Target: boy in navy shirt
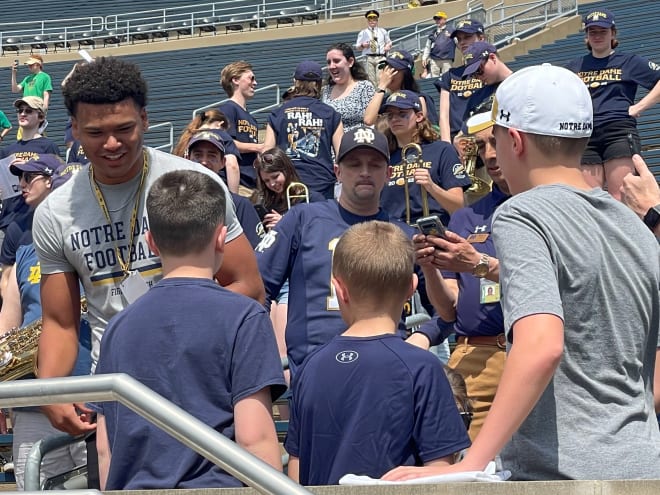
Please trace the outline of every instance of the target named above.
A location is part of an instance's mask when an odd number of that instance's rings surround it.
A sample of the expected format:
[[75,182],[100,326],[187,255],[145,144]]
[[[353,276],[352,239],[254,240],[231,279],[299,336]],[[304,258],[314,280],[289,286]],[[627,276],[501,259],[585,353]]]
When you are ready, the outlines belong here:
[[304,485],[337,484],[341,477],[350,473],[378,478],[395,465],[447,465],[453,463],[454,454],[469,446],[470,442],[441,363],[434,355],[405,342],[395,334],[404,303],[415,290],[417,280],[414,274],[414,255],[412,243],[401,229],[387,222],[370,221],[353,225],[342,235],[334,250],[332,279],[341,313],[349,328],[309,356],[294,377],[291,416],[285,446],[290,455],[289,476]]
[[[281,471],[281,460],[275,429],[271,417],[272,399],[284,391],[284,379],[273,330],[268,315],[258,303],[244,296],[231,292],[215,283],[213,279],[222,262],[227,229],[224,225],[225,199],[222,187],[208,175],[193,170],[179,170],[162,175],[150,189],[146,204],[150,227],[147,237],[150,249],[162,259],[163,279],[110,321],[103,338],[96,373],[127,373]],[[221,487],[241,487],[241,482],[116,401],[94,405],[99,413],[97,430],[101,487],[110,490]]]

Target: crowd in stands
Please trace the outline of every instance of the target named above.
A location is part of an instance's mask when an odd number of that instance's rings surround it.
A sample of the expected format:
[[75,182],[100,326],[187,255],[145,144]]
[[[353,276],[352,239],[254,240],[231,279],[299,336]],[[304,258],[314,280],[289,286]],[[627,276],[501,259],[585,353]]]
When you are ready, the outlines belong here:
[[[496,457],[515,480],[660,478],[660,372],[655,372],[660,322],[660,189],[640,155],[636,118],[660,100],[660,65],[618,50],[616,18],[608,9],[595,9],[584,18],[587,54],[561,67],[544,64],[511,72],[477,20],[468,18],[450,27],[445,12],[437,12],[421,58],[424,76],[435,78],[439,105],[416,85],[414,55],[394,47],[375,10],[365,12],[366,25],[352,45],[337,43],[327,48],[327,81],[318,62],[301,60],[281,106],[270,113],[263,135],[249,109],[258,77],[249,61],[235,61],[220,69],[220,84],[230,99],[195,115],[170,154],[144,146],[149,91],[138,66],[114,56],[76,64],[55,94],[41,56],[31,55],[26,62],[31,74],[17,82],[18,60],[12,68],[11,91],[23,93],[14,103],[19,136],[9,143],[10,119],[0,114],[2,212],[0,333],[42,319],[38,353],[38,378],[126,372],[278,470],[284,470],[272,415],[275,400],[290,421],[284,447],[289,455],[287,474],[302,485],[337,484],[348,473],[396,481],[461,472],[483,471]],[[42,479],[75,466],[86,454],[90,486],[111,490],[242,486],[241,482],[119,403],[109,402],[13,409],[16,484],[22,489],[26,456],[34,442],[58,430],[87,438],[51,456]],[[53,137],[46,137],[49,101],[62,97],[70,117],[66,164]],[[638,85],[650,91],[636,102]],[[86,300],[86,317],[81,319],[81,297]],[[422,323],[405,324],[422,312]]]

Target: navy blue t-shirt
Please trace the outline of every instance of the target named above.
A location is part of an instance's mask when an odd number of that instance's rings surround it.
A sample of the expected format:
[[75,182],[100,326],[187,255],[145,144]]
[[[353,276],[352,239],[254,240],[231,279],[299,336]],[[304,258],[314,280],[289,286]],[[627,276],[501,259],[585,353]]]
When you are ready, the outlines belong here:
[[[422,143],[423,168],[428,168],[433,182],[446,190],[456,187],[465,189],[471,185],[471,181],[465,173],[455,148],[448,143],[441,141]],[[406,222],[406,215],[404,179],[405,172],[401,157],[401,149],[397,148],[390,156],[390,162],[393,166],[392,176],[381,194],[381,206],[395,218],[401,221]],[[422,216],[421,186],[414,183],[414,168],[410,166],[407,174],[410,197],[411,220],[414,221]],[[430,213],[437,213],[445,225],[449,220],[449,215],[431,195],[427,194]]]
[[256,249],[256,257],[266,290],[266,307],[270,306],[270,300],[276,298],[285,281],[289,279],[289,297],[286,341],[290,367],[293,373],[311,351],[345,330],[334,288],[331,281],[332,255],[338,239],[351,225],[372,220],[391,221],[401,227],[411,237],[414,230],[400,222],[392,221],[386,211],[382,209],[375,215],[366,217],[355,215],[341,207],[336,200],[294,205],[264,237]]
[[[228,438],[235,440],[234,407],[239,401],[269,386],[275,398],[285,390],[281,364],[270,319],[262,306],[247,297],[232,292],[207,279],[165,278],[111,320],[104,334],[96,374],[123,372],[138,380]],[[242,483],[118,402],[106,402],[91,405],[105,416],[112,458],[106,489],[111,490],[185,488],[240,487]]]
[[[504,321],[500,303],[481,303],[481,280],[468,272],[443,272],[443,277],[457,280],[459,289],[454,328],[457,334],[470,336],[485,335],[491,336],[504,333]],[[492,217],[497,207],[510,197],[502,192],[497,186],[493,184],[493,191],[469,207],[457,210],[452,216],[448,226],[449,230],[468,240],[477,251],[493,257],[497,257],[492,235]]]
[[299,481],[304,485],[336,484],[342,476],[350,473],[378,478],[398,465],[417,465],[450,455],[470,446],[470,442],[441,363],[436,356],[409,344],[396,335],[387,334],[371,337],[337,336],[306,359],[293,379],[293,396],[289,426],[285,447],[290,454],[300,459]]
[[16,258],[16,253],[19,247],[23,245],[27,245],[32,243],[32,237],[31,230],[32,226],[33,214],[28,214],[24,216],[19,216],[18,220],[14,221],[7,227],[0,251],[0,265],[14,265]]
[[252,203],[246,198],[234,193],[230,193],[235,206],[237,219],[241,225],[246,236],[252,247],[255,248],[259,243],[264,233],[264,228],[258,215]]
[[[255,118],[238,104],[232,100],[228,100],[217,107],[226,117],[229,123],[229,127],[226,131],[234,140],[245,143],[258,143],[258,124]],[[239,161],[240,171],[240,184],[251,189],[256,186],[256,173],[253,164],[256,157],[256,153],[241,153]]]
[[449,92],[449,102],[450,106],[449,110],[450,130],[451,136],[454,137],[460,130],[463,123],[463,118],[466,112],[466,108],[468,101],[472,95],[481,91],[483,87],[482,81],[476,78],[463,79],[462,75],[465,69],[465,65],[451,69],[445,73],[433,83],[439,93],[443,89]]
[[335,109],[315,98],[304,96],[296,96],[271,113],[268,122],[274,132],[277,146],[286,152],[291,159],[301,180],[309,189],[323,193],[333,186],[336,181],[333,165],[332,150],[332,137],[341,122],[341,116]]
[[77,140],[74,140],[69,152],[67,159],[67,163],[78,163],[82,165],[86,165],[90,163],[90,161],[87,157],[82,147],[81,143]]
[[569,63],[566,67],[577,74],[587,86],[592,96],[594,116],[594,126],[599,126],[606,123],[624,119],[634,119],[628,115],[629,106],[634,105],[638,84],[650,90],[660,79],[660,66],[634,54],[616,52],[604,58],[596,58],[590,53]]

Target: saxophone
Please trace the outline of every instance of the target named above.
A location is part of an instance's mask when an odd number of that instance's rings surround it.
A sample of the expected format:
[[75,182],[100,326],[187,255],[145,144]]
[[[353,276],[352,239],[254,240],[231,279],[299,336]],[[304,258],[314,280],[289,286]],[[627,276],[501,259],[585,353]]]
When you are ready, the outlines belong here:
[[473,183],[467,190],[466,195],[472,200],[467,202],[470,203],[485,195],[491,191],[491,183],[487,180],[477,175],[476,166],[478,155],[478,147],[476,143],[476,139],[472,136],[465,136],[460,139],[459,144],[461,148],[462,163],[465,172]]
[[[28,325],[20,328],[13,328],[0,337],[0,381],[10,381],[28,376],[37,372],[37,358],[39,338],[42,330],[42,319],[41,317]],[[85,297],[81,297],[81,315],[87,312],[87,302]]]

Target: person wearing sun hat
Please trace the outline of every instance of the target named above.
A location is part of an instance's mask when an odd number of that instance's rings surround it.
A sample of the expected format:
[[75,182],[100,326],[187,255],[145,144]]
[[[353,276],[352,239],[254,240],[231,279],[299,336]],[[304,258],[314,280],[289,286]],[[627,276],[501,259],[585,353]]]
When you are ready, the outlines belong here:
[[422,57],[422,63],[425,68],[429,67],[430,77],[439,77],[446,72],[450,70],[454,60],[456,47],[454,40],[451,36],[452,31],[447,24],[447,14],[443,11],[438,11],[433,15],[433,19],[437,26],[428,36]]
[[334,108],[320,101],[322,81],[322,68],[318,63],[311,61],[302,61],[297,66],[294,73],[294,84],[290,99],[284,102],[282,106],[272,112],[268,119],[264,144],[266,150],[277,146],[284,150],[291,160],[302,182],[312,191],[319,192],[327,198],[333,198],[336,179],[333,167],[332,149],[337,153],[343,132],[341,116]]
[[[632,53],[621,52],[617,50],[619,44],[616,18],[609,9],[598,8],[585,15],[584,22],[586,47],[590,52],[570,62],[567,67],[581,77],[592,96],[594,111],[594,132],[583,157],[583,171],[588,182],[595,187],[605,187],[617,199],[621,198],[620,190],[625,176],[635,171],[632,156],[642,149],[636,120],[660,101],[660,65]],[[635,103],[637,92],[640,86],[648,90],[647,94]]]
[[367,27],[359,32],[355,46],[358,49],[362,51],[362,54],[365,58],[364,67],[370,80],[375,87],[378,83],[379,65],[392,47],[392,43],[387,30],[378,26],[380,14],[377,10],[371,9],[364,14],[367,21]]
[[503,468],[510,470],[515,480],[545,480],[658,479],[660,475],[660,433],[654,411],[653,382],[657,354],[660,299],[660,248],[655,237],[628,207],[585,181],[580,167],[582,154],[593,131],[593,113],[590,92],[578,76],[565,68],[547,65],[524,68],[507,78],[498,89],[491,114],[499,163],[513,196],[495,211],[492,231],[500,263],[499,272],[508,355],[495,398],[482,429],[462,461],[448,468],[398,468],[383,477],[391,480],[482,469],[500,452]]

